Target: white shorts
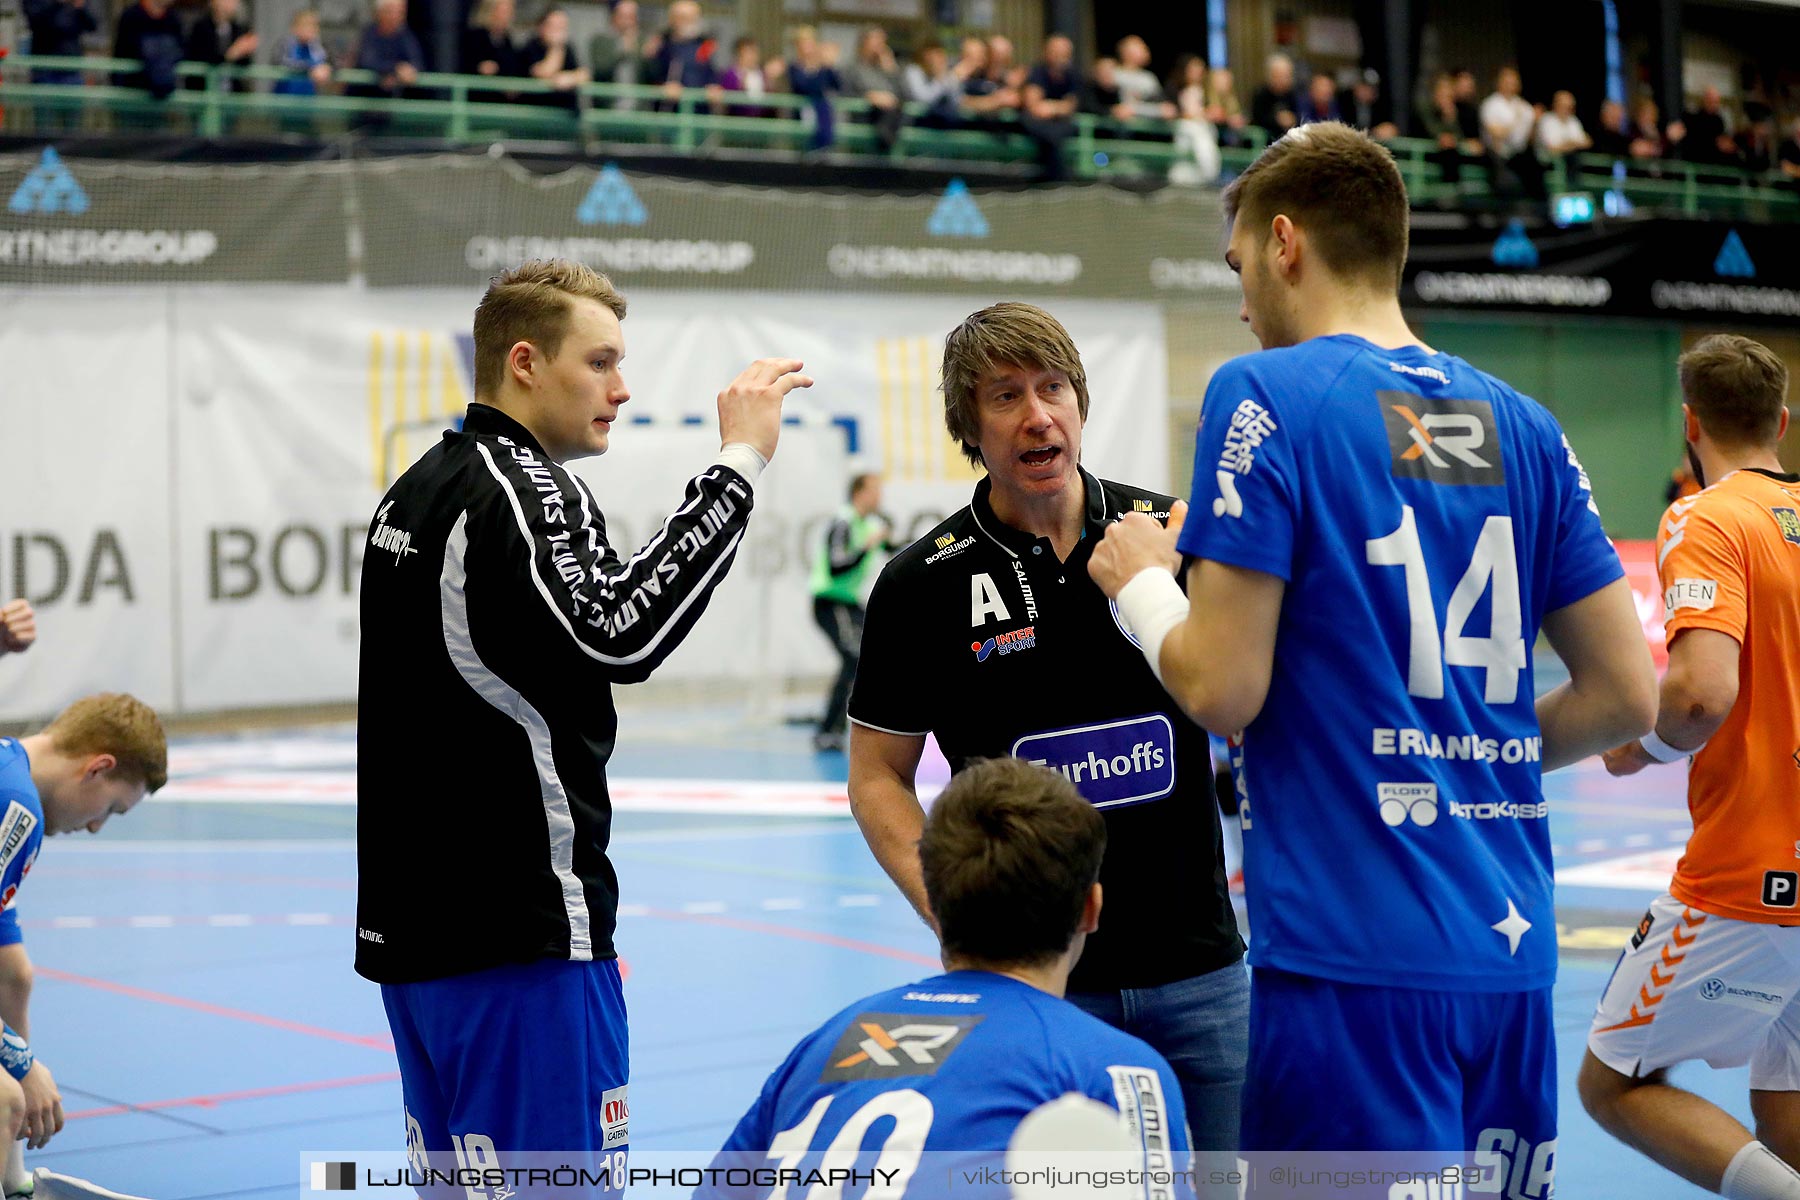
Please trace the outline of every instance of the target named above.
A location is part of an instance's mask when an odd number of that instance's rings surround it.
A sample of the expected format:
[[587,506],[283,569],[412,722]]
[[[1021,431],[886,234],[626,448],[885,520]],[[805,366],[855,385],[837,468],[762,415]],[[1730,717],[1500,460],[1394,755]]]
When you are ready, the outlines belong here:
[[1751,1063],[1750,1084],[1756,1090],[1800,1092],[1800,928],[1740,921],[1706,914],[1666,894],[1655,899],[1602,994],[1588,1040],[1589,1049],[1606,1065],[1627,1076],[1641,1076],[1679,1062],[1702,1059],[1718,1069]]

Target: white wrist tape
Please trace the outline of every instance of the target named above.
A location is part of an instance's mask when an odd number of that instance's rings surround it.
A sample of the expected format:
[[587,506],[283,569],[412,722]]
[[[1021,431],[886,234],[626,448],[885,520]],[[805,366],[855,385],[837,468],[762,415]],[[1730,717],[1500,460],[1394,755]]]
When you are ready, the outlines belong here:
[[1169,571],[1161,567],[1148,567],[1132,577],[1118,595],[1117,605],[1127,627],[1138,639],[1145,657],[1159,682],[1163,682],[1160,661],[1161,648],[1169,633],[1188,618],[1189,601]]
[[724,466],[737,472],[753,485],[769,461],[756,449],[747,443],[735,442],[724,445],[714,461],[714,465]]
[[1651,758],[1660,763],[1667,764],[1677,762],[1688,758],[1697,753],[1704,745],[1688,749],[1679,749],[1663,741],[1653,729],[1640,739],[1640,745]]

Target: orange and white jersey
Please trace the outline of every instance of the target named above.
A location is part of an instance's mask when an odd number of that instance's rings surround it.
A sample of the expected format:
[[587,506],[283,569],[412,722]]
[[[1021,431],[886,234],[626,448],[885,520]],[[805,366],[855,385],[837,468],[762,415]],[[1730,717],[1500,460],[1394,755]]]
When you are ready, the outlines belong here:
[[1670,647],[1686,631],[1710,628],[1740,642],[1739,697],[1724,722],[1691,762],[1688,795],[1695,831],[1670,886],[1673,897],[1704,912],[1751,922],[1800,924],[1800,478],[1745,468],[1669,508],[1658,534],[1658,560]]

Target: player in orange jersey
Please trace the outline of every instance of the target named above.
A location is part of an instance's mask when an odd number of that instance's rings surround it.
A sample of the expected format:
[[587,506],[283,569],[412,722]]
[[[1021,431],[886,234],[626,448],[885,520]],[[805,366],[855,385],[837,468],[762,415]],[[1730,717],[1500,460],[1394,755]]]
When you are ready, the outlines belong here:
[[[1695,830],[1666,894],[1652,903],[1600,1000],[1578,1084],[1583,1105],[1606,1130],[1700,1187],[1740,1200],[1800,1199],[1800,1068],[1800,476],[1783,473],[1776,447],[1788,424],[1786,367],[1765,346],[1746,338],[1722,335],[1705,338],[1679,361],[1686,434],[1705,490],[1671,505],[1659,530],[1658,555],[1670,651],[1656,728],[1641,740],[1608,752],[1604,763],[1615,776],[1692,757],[1687,793]],[[1721,1068],[1749,1063],[1756,1136],[1708,1100],[1668,1084],[1669,1066],[1697,1058]]]

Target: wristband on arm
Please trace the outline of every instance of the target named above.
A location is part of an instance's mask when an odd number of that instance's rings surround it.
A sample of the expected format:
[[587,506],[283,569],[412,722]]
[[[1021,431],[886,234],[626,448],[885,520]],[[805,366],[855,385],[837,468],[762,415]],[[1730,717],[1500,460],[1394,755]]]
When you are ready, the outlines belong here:
[[1146,660],[1159,682],[1164,684],[1160,663],[1161,648],[1169,633],[1186,620],[1189,614],[1189,601],[1170,572],[1163,567],[1146,567],[1131,578],[1117,596],[1118,609],[1126,624],[1137,637]]
[[1681,749],[1673,746],[1661,739],[1654,728],[1640,739],[1639,744],[1646,754],[1658,763],[1669,764],[1688,758],[1697,753],[1705,744],[1689,749]]
[[35,1057],[24,1038],[8,1025],[4,1025],[0,1041],[0,1066],[16,1080],[22,1081],[30,1071],[35,1062]]

